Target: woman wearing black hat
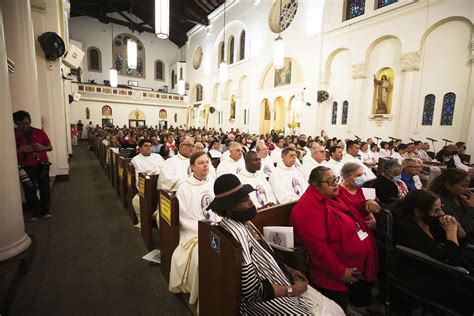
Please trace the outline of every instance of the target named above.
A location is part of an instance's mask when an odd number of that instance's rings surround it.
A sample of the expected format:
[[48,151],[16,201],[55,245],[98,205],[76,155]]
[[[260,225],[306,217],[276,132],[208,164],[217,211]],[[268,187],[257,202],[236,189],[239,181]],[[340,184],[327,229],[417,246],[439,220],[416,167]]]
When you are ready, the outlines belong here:
[[240,310],[241,314],[248,315],[274,314],[285,315],[344,315],[342,309],[336,304],[309,286],[306,277],[299,272],[277,261],[271,248],[265,241],[262,236],[250,221],[256,216],[256,207],[247,194],[255,190],[249,185],[242,185],[237,177],[232,174],[226,174],[219,177],[214,184],[215,198],[208,207],[224,218],[219,224],[231,233],[236,240],[241,244],[243,252],[242,273],[241,281],[242,291]]

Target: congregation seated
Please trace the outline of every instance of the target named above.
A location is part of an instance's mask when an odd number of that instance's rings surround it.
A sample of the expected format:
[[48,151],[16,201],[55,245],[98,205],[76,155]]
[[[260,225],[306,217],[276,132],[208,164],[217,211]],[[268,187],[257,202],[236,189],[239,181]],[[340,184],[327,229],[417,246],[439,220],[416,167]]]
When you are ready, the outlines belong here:
[[380,144],[379,158],[380,157],[390,157],[392,153],[391,151],[389,142],[382,141]]
[[300,171],[294,166],[297,159],[297,154],[295,149],[290,147],[286,147],[281,154],[282,155],[281,160],[277,165],[277,166],[270,176],[269,182],[275,194],[278,203],[286,203],[294,201],[297,201],[304,192],[308,185]]
[[449,145],[445,148],[448,150],[452,152],[453,154],[453,158],[452,158],[454,165],[454,167],[465,171],[470,172],[471,168],[463,163],[461,160],[461,158],[459,156],[459,147],[455,145]]
[[165,159],[169,158],[177,154],[178,150],[173,133],[167,133],[165,137],[166,141],[160,148],[160,155]]
[[[208,152],[205,151],[206,147],[200,142],[196,142],[194,145],[193,154],[199,152],[206,152],[208,155],[209,156]],[[209,166],[209,176],[213,178],[214,179],[216,179],[216,170],[212,163],[212,159],[211,161],[211,163]]]
[[[339,193],[339,180],[331,169],[322,166],[314,169],[311,173],[309,181],[310,185],[293,209],[290,218],[290,224],[295,228],[295,238],[303,243],[309,254],[309,279],[315,284],[322,294],[333,300],[347,312],[354,312],[364,314],[368,314],[368,307],[371,303],[372,297],[371,291],[373,282],[377,279],[378,266],[376,245],[362,214],[369,209],[375,211],[378,206],[374,203],[364,203],[365,209],[357,209],[356,205],[349,201],[349,206]],[[351,172],[351,177],[358,173]]]
[[[416,190],[410,192],[403,201],[399,201],[394,207],[395,219],[395,242],[399,244],[421,252],[433,258],[451,265],[463,266],[469,270],[472,263],[467,262],[463,256],[463,252],[459,245],[465,234],[454,216],[446,215],[443,211],[442,202],[437,195],[425,190]],[[426,264],[408,257],[402,256],[398,263],[398,278],[415,293],[446,306],[464,315],[472,315],[474,311],[474,283],[464,283],[458,281],[456,276],[439,270]]]
[[371,145],[367,144],[369,143],[363,142],[360,144],[359,157],[360,155],[360,160],[365,164],[369,166],[374,166],[378,163],[376,163],[374,154],[369,146]]
[[357,157],[360,151],[360,146],[357,142],[353,141],[348,141],[346,144],[347,152],[344,156],[341,162],[341,170],[343,165],[349,162],[351,162],[359,164],[363,169],[363,174],[362,176],[366,182],[377,178],[370,168],[366,165]]
[[281,161],[281,154],[285,144],[285,139],[282,137],[280,137],[276,140],[274,148],[271,152],[271,157],[273,161],[274,164],[277,164],[280,159]]
[[308,285],[308,281],[302,273],[287,266],[277,259],[272,249],[251,221],[255,217],[257,212],[256,208],[248,194],[254,190],[250,185],[242,185],[236,176],[232,174],[226,174],[217,178],[214,187],[214,192],[216,197],[209,206],[219,215],[223,217],[220,225],[230,233],[242,247],[242,262],[240,314],[249,315],[344,315],[342,309],[336,304]]
[[329,148],[329,150],[330,158],[326,165],[328,167],[334,172],[335,176],[340,176],[340,171],[343,165],[342,163],[343,155],[343,147],[339,146],[333,146]]
[[414,142],[415,148],[415,152],[418,158],[422,160],[423,161],[431,162],[432,160],[432,158],[428,155],[427,150],[425,143],[424,143],[420,141],[416,141]]
[[408,147],[407,145],[402,143],[392,152],[391,157],[393,159],[397,159],[399,164],[401,165],[402,161],[406,158],[407,148]]
[[405,184],[408,190],[411,191],[422,188],[422,184],[419,176],[422,166],[420,162],[416,159],[408,158],[402,161],[402,166],[401,179]]
[[449,168],[455,168],[455,166],[453,158],[453,154],[450,150],[446,149],[442,149],[436,153],[434,160],[431,161],[436,162],[437,162],[442,164]]
[[218,177],[219,175],[230,173],[236,175],[246,167],[242,158],[243,157],[243,153],[241,144],[236,142],[232,142],[229,149],[229,154],[227,158],[223,155],[219,164],[216,171]]
[[160,140],[158,136],[154,135],[149,139],[152,141],[152,153],[160,154],[160,150],[163,144],[160,143]]
[[325,166],[327,162],[326,159],[326,152],[322,146],[317,142],[313,142],[311,147],[310,149],[310,153],[306,156],[304,156],[309,158],[303,159],[302,173],[305,180],[307,181],[312,170],[317,167],[320,166]]
[[[138,190],[138,174],[141,173],[152,175],[160,174],[160,170],[164,163],[164,159],[159,155],[151,152],[152,144],[150,140],[146,139],[142,139],[138,144],[139,150],[139,154],[132,158],[130,163],[134,166],[135,170],[136,185]],[[132,204],[136,214],[139,222],[140,222],[140,214],[139,197],[139,193],[137,193],[132,200]],[[139,225],[140,223],[136,224]]]
[[219,159],[222,157],[222,153],[219,149],[220,145],[218,141],[215,140],[211,142],[209,148],[208,153],[211,159]]
[[270,185],[266,179],[264,174],[261,169],[262,166],[261,159],[257,153],[253,151],[251,151],[246,154],[244,158],[245,164],[245,169],[239,172],[238,177],[241,183],[250,185],[256,190],[248,194],[250,197],[254,205],[259,209],[265,208],[276,204],[276,199],[272,189]]
[[377,144],[374,143],[370,145],[370,150],[372,154],[372,158],[375,163],[375,164],[379,164],[378,163],[380,156],[379,152],[379,148]]
[[263,140],[256,142],[256,146],[255,149],[257,153],[261,159],[262,167],[262,171],[267,179],[269,178],[272,172],[275,168],[274,162],[273,161],[269,154],[269,149],[266,144]]
[[202,152],[198,152],[193,154],[189,160],[192,173],[179,187],[176,193],[179,205],[180,241],[172,256],[169,283],[169,291],[176,293],[190,293],[189,304],[195,304],[198,299],[199,294],[198,265],[198,222],[201,220],[216,222],[221,219],[211,211],[207,209],[214,197],[213,185],[215,180],[209,176],[209,170],[210,160],[206,153]]
[[383,166],[383,170],[382,174],[378,176],[374,186],[376,190],[376,195],[379,200],[382,204],[390,204],[397,200],[405,197],[408,192],[408,189],[405,184],[401,179],[401,165],[399,164],[397,159],[392,159],[385,162]]
[[460,169],[452,168],[445,171],[432,182],[429,189],[440,196],[440,198],[443,204],[443,210],[445,213],[455,217],[467,234],[468,239],[470,243],[474,244],[474,194],[469,189],[470,177],[469,173]]
[[158,189],[169,191],[176,191],[179,187],[188,177],[191,173],[189,159],[193,152],[194,148],[194,142],[192,138],[188,138],[179,144],[177,154],[165,160],[161,169],[160,176],[158,179]]

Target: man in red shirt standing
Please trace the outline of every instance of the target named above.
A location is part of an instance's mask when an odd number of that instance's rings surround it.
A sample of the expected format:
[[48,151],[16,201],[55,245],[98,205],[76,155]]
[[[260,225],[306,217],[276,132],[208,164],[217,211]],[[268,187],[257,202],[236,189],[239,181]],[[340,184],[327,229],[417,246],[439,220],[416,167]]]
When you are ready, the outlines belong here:
[[[50,165],[46,152],[52,150],[51,143],[46,133],[41,129],[31,127],[31,119],[29,113],[25,111],[18,111],[12,114],[16,126],[15,131],[15,136],[17,151],[17,157],[20,173],[20,178],[23,188],[27,205],[32,212],[31,222],[37,221],[40,217],[44,219],[50,218],[51,214],[49,210],[50,198],[49,173]],[[38,189],[40,193],[39,201],[36,192]]]

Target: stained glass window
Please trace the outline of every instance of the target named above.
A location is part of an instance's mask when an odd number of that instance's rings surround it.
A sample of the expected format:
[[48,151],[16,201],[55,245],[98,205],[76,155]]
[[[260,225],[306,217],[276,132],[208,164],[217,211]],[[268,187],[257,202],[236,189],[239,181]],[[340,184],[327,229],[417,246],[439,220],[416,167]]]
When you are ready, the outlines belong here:
[[228,64],[233,64],[234,62],[234,53],[235,43],[234,38],[232,35],[229,39],[229,43],[228,48],[229,46],[228,59]]
[[428,94],[427,96],[426,94],[424,101],[423,114],[422,121],[422,125],[432,125],[433,123],[434,110],[435,106],[435,102],[436,98],[434,94]]
[[241,60],[245,59],[245,42],[246,32],[244,31],[242,31],[240,37],[239,57],[239,60]]
[[452,125],[453,122],[454,112],[456,97],[455,93],[451,92],[444,94],[443,103],[441,117],[441,121],[440,125]]
[[365,11],[365,0],[346,0],[346,20],[347,20],[363,15]]
[[218,65],[224,60],[225,48],[225,47],[223,40],[219,45],[218,58]]
[[347,125],[348,113],[348,101],[346,100],[344,101],[343,102],[342,114],[341,123],[343,125]]
[[176,71],[172,70],[171,75],[171,89],[174,89],[175,87],[175,79],[174,81],[175,76],[175,72]]
[[337,121],[337,109],[338,105],[337,102],[333,102],[332,113],[332,125],[336,125]]
[[101,72],[101,53],[99,49],[95,47],[90,47],[88,50],[88,71]]
[[293,20],[296,14],[298,7],[298,1],[296,0],[290,0],[285,3],[283,3],[279,22],[280,30],[283,31],[287,29]]
[[[113,41],[112,45],[113,55],[113,61],[116,69],[119,75],[126,76],[145,78],[146,77],[145,64],[145,48],[141,41],[136,37],[130,34],[123,33],[116,36]],[[127,63],[127,42],[130,37],[133,40],[137,43],[137,65],[136,69],[132,69],[128,68]]]
[[399,0],[377,0],[377,8],[385,7],[385,6],[389,5],[398,1]]
[[159,80],[163,81],[164,79],[164,64],[161,60],[157,60],[156,62],[155,60],[155,80]]

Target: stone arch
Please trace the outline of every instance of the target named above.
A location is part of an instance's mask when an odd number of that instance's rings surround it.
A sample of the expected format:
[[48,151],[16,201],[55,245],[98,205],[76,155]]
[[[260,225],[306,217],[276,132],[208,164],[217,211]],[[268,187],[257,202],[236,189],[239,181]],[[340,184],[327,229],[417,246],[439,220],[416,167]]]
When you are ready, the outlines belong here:
[[281,96],[279,96],[274,99],[273,105],[271,109],[275,112],[274,117],[274,122],[273,129],[278,130],[285,130],[286,110],[285,99]]
[[204,99],[204,90],[202,85],[198,83],[193,88],[190,96],[190,100],[193,102],[202,102]]
[[243,75],[240,79],[239,81],[237,90],[235,94],[236,94],[236,97],[242,97],[243,93],[244,84],[248,76],[247,75]]
[[[273,66],[273,61],[270,61],[265,67],[260,77],[259,84],[259,90],[274,88],[274,86],[269,87],[269,82],[273,82],[275,73]],[[297,59],[296,59],[291,56],[285,55],[285,59],[290,58],[292,64],[292,68],[291,72],[292,72],[291,78],[292,78],[290,85],[292,85],[304,82],[303,70],[300,64]]]
[[271,107],[270,102],[268,98],[266,98],[260,101],[260,132],[261,134],[265,134],[270,132],[271,109]]
[[[238,40],[242,30],[244,30],[246,34],[246,39],[245,56],[248,56],[251,43],[249,30],[246,24],[240,20],[234,20],[226,23],[225,30],[226,36],[232,35]],[[220,62],[219,57],[219,55],[213,55],[219,52],[219,46],[221,42],[225,42],[227,46],[227,41],[224,37],[224,29],[221,29],[214,42],[212,46],[212,56],[211,69],[217,69]],[[238,61],[238,57],[237,59],[235,54],[234,57],[234,62]],[[225,62],[227,60],[224,55]],[[224,48],[227,50],[227,47]]]
[[137,109],[130,112],[128,117],[132,120],[146,120],[146,118],[145,114],[141,111]]
[[367,49],[365,57],[365,63],[368,64],[370,56],[371,56],[372,52],[377,45],[382,42],[388,39],[394,38],[398,40],[401,46],[401,42],[400,40],[397,36],[391,35],[385,35],[383,36],[382,36],[373,41],[369,47]]
[[325,82],[323,83],[330,84],[331,70],[332,63],[336,55],[344,51],[348,51],[348,49],[346,48],[338,48],[334,50],[328,55],[328,56],[326,60],[324,73],[323,78],[320,78]]
[[225,84],[222,94],[222,99],[225,100],[229,99],[231,90],[232,80],[230,79],[228,79]]
[[468,18],[460,16],[451,16],[453,17],[448,17],[440,20],[436,22],[427,29],[423,35],[420,41],[420,48],[419,50],[421,54],[423,52],[425,43],[430,34],[437,28],[442,25],[449,22],[454,21],[462,21],[467,23],[472,26],[472,23]]
[[212,102],[217,102],[218,98],[218,94],[220,83],[218,82],[214,84],[212,96]]

